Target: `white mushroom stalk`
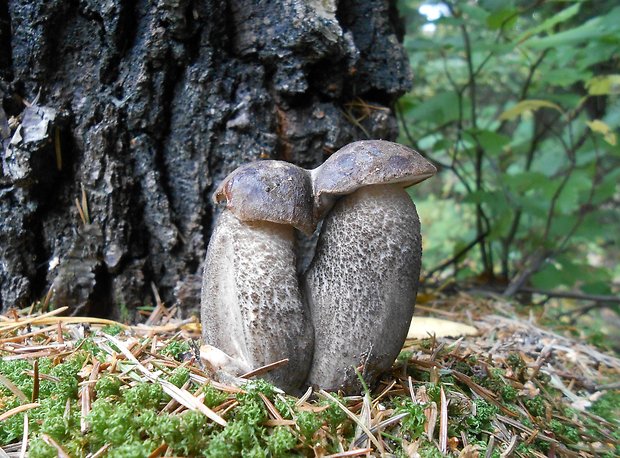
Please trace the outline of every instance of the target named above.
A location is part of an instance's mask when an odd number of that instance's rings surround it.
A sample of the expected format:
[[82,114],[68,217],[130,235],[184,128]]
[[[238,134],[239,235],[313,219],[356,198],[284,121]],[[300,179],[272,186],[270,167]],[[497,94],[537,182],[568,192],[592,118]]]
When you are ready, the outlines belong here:
[[312,172],[315,201],[315,218],[325,217],[314,258],[303,280],[315,330],[314,356],[307,383],[327,390],[358,391],[361,387],[356,371],[360,373],[368,384],[373,384],[381,373],[389,369],[402,348],[413,314],[418,284],[422,251],[419,220],[413,203],[404,188],[432,176],[436,171],[435,167],[415,151],[398,144],[382,141],[363,141],[350,144],[335,153],[321,166]]
[[[436,172],[435,167],[415,151],[398,144],[384,141],[363,141],[349,144],[332,155],[323,165],[311,171],[280,161],[260,161],[242,166],[229,175],[215,192],[214,199],[227,204],[218,220],[209,245],[204,271],[201,309],[204,342],[232,357],[211,362],[214,367],[225,366],[244,371],[288,359],[287,365],[266,374],[266,378],[284,390],[295,393],[304,385],[352,393],[360,390],[359,373],[369,385],[374,384],[381,373],[389,369],[402,347],[412,318],[417,291],[422,251],[419,221],[414,204],[404,189],[428,178]],[[323,221],[314,258],[301,280],[296,271],[297,248],[295,229],[310,235],[320,220]]]
[[313,331],[307,306],[302,299],[295,267],[296,261],[295,227],[310,234],[313,230],[311,186],[309,175],[305,170],[288,163],[277,161],[261,161],[243,166],[229,175],[215,192],[214,200],[226,202],[226,206],[218,219],[208,249],[205,265],[201,303],[201,315],[204,342],[221,350],[236,360],[240,367],[257,368],[287,358],[288,364],[265,375],[267,379],[284,390],[297,391],[308,374],[313,346]]

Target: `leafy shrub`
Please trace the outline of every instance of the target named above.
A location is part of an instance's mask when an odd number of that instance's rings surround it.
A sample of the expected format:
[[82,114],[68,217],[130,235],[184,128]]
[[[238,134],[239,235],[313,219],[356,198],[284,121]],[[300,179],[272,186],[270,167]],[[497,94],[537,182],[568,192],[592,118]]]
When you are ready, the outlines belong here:
[[401,11],[406,14],[411,32],[405,42],[415,74],[414,90],[399,101],[402,141],[425,153],[443,169],[442,178],[425,186],[435,186],[435,197],[416,198],[427,227],[427,266],[452,257],[456,277],[480,274],[485,281],[497,279],[511,283],[505,293],[513,294],[529,283],[538,288],[577,287],[588,293],[611,294],[611,277],[620,273],[617,264],[619,233],[608,229],[620,225],[617,184],[620,179],[620,151],[616,132],[620,124],[620,75],[617,71],[620,54],[620,8],[612,1],[580,1],[533,3],[494,0],[429,2],[443,15],[433,22],[433,32],[418,11],[421,1],[400,0]]

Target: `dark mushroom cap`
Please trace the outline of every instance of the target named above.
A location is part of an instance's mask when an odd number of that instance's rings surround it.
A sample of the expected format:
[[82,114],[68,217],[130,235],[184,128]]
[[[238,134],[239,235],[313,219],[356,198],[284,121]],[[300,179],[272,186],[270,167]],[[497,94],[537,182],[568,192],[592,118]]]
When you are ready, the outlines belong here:
[[290,225],[310,235],[314,230],[313,217],[312,185],[309,172],[302,168],[286,162],[273,160],[262,160],[241,166],[228,175],[217,188],[213,196],[214,203],[226,202],[226,207],[240,220],[245,222],[258,221],[267,221],[280,224]]
[[336,196],[347,195],[364,186],[380,184],[399,184],[406,187],[416,184],[432,176],[437,172],[435,166],[413,149],[397,143],[380,140],[369,140],[350,143],[333,154],[319,167],[312,171],[314,192],[316,218],[321,219],[328,212],[335,200]]

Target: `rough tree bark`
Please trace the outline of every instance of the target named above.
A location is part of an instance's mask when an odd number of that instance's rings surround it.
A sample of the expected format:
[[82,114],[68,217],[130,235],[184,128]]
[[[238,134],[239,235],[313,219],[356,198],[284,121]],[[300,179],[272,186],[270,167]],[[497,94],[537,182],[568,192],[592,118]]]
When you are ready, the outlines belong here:
[[179,304],[185,312],[195,311],[199,301],[200,274],[215,210],[209,198],[216,183],[239,164],[261,158],[284,159],[309,168],[318,165],[329,153],[351,141],[364,138],[394,139],[397,128],[391,106],[410,86],[410,73],[393,0],[230,0],[11,0],[0,3],[0,136],[2,140],[0,184],[0,308],[23,307],[46,296],[49,290],[53,305],[68,305],[73,313],[115,316],[150,301],[150,286],[153,282],[167,305]]

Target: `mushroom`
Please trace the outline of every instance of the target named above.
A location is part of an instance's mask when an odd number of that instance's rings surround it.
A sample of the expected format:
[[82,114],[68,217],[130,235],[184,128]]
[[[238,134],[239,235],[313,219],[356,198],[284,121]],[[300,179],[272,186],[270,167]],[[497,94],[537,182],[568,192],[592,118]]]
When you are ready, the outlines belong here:
[[285,162],[268,160],[251,163],[240,167],[227,176],[214,193],[214,202],[226,202],[226,207],[219,216],[208,247],[203,276],[201,300],[201,316],[204,343],[216,347],[238,361],[238,366],[256,368],[287,358],[288,364],[265,375],[267,379],[284,390],[293,391],[298,389],[307,376],[313,348],[313,331],[308,309],[302,298],[296,268],[295,228],[310,234],[314,230],[311,179],[306,170]]
[[315,331],[314,355],[307,383],[327,390],[358,391],[361,385],[356,374],[357,369],[368,384],[373,384],[381,373],[389,369],[402,348],[412,318],[420,273],[421,253],[420,225],[415,206],[404,188],[422,181],[436,173],[435,167],[414,150],[395,143],[374,140],[351,143],[333,154],[323,165],[312,171],[316,219],[324,218],[314,258],[304,276],[303,281]]

